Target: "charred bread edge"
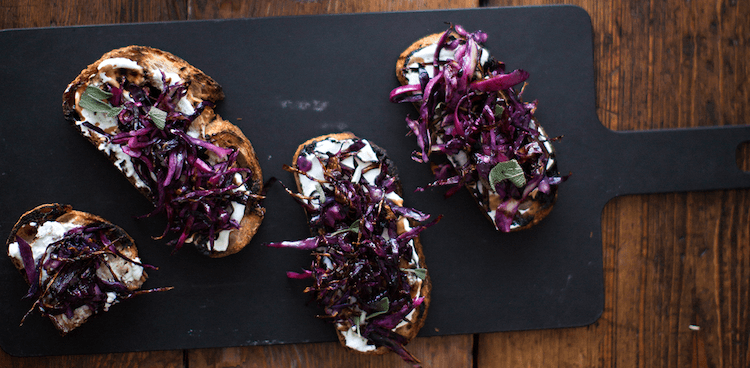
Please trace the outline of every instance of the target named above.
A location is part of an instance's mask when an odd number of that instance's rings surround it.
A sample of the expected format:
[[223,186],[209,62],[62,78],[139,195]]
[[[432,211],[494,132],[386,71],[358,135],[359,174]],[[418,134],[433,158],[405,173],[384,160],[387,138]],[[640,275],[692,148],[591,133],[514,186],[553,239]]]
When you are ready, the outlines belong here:
[[[254,194],[260,194],[263,190],[262,170],[253,147],[248,139],[243,133],[240,128],[218,117],[206,127],[206,137],[216,144],[226,148],[234,148],[238,150],[237,164],[241,167],[250,168],[252,177],[246,184],[248,191]],[[240,227],[231,231],[229,244],[227,250],[221,252],[209,251],[207,246],[194,245],[202,252],[212,258],[219,258],[237,253],[248,244],[257,232],[264,218],[265,210],[260,203],[251,199],[245,209],[245,213],[240,223]]]
[[[542,193],[539,201],[529,197],[522,205],[532,201],[528,206],[533,206],[538,205],[540,208],[525,216],[518,214],[514,217],[514,222],[521,225],[510,230],[512,232],[528,229],[540,222],[550,213],[557,199],[557,186],[551,188],[552,192],[549,196]],[[413,43],[402,52],[399,56],[396,63],[396,77],[402,85],[407,85],[408,83],[404,72],[408,66],[412,55],[418,50],[438,42],[444,32],[429,35],[422,38]],[[473,195],[473,191],[469,188],[467,183],[466,188],[471,192],[471,196],[486,218],[495,224],[495,219],[491,218],[482,205],[477,197]],[[420,108],[419,103],[413,103],[418,110]],[[556,165],[549,170],[556,171]],[[451,35],[457,35],[452,30]],[[540,133],[546,134],[541,129]],[[531,215],[530,219],[526,218]],[[554,151],[552,155],[554,158]]]
[[[216,103],[225,97],[220,85],[204,72],[171,53],[151,47],[131,45],[107,52],[96,61],[85,68],[68,86],[63,95],[63,110],[65,118],[88,140],[95,146],[99,145],[94,138],[86,136],[81,128],[74,123],[84,118],[77,112],[76,92],[83,89],[89,84],[90,80],[98,71],[98,65],[104,60],[121,57],[129,59],[141,65],[150,58],[162,58],[171,65],[182,80],[189,81],[188,97]],[[240,166],[250,168],[252,172],[252,179],[246,184],[250,192],[257,194],[263,190],[262,170],[251,143],[238,127],[216,115],[211,107],[206,107],[194,123],[205,120],[206,135],[202,138],[225,148],[237,148],[240,152],[237,161]],[[212,258],[218,258],[237,253],[248,244],[257,231],[264,217],[264,209],[258,203],[257,207],[247,206],[239,229],[234,229],[230,234],[230,241],[226,251],[218,252],[209,250],[206,244],[192,244],[199,252]],[[119,167],[117,168],[136,189],[151,201],[150,190],[137,187],[135,178],[127,176]],[[114,154],[108,154],[101,152],[107,156],[110,162],[115,166],[116,158]],[[148,75],[149,71],[144,71],[144,76]]]
[[[36,222],[39,226],[46,221],[55,221],[65,215],[78,219],[83,224],[87,223],[100,222],[109,224],[114,226],[113,230],[117,236],[123,238],[118,243],[121,251],[125,251],[134,256],[138,254],[133,238],[120,227],[98,216],[85,212],[73,210],[71,206],[56,203],[50,204],[42,204],[28,211],[22,215],[13,227],[6,241],[6,247],[12,243],[16,242],[15,237],[24,226],[28,225],[32,222]],[[17,263],[15,258],[11,258],[14,260],[14,264],[19,270],[23,269],[23,265]],[[24,236],[29,234],[18,234],[28,241],[31,240],[36,234],[28,239]]]
[[[407,343],[415,337],[423,326],[425,322],[430,301],[431,281],[429,271],[426,277],[422,282],[420,293],[425,298],[419,307],[414,309],[415,316],[409,322],[395,331],[407,339]],[[330,138],[338,140],[355,139],[362,139],[349,132],[328,134],[310,139],[299,145],[293,157],[293,167],[297,167],[297,159],[302,152],[308,147],[317,142]],[[360,354],[373,355],[385,354],[391,350],[384,346],[377,347],[375,350],[364,352],[351,348],[346,345],[345,338],[337,327],[337,336],[341,345]],[[388,174],[398,178],[396,165],[388,158],[385,150],[368,140],[367,140],[378,156],[383,157],[388,163]],[[420,260],[420,264],[423,268],[427,268],[422,245],[418,236],[414,239],[414,247]],[[293,175],[297,186],[298,192],[303,192],[297,175]],[[401,183],[399,179],[396,192],[399,196],[403,196]],[[344,327],[351,328],[351,326],[345,326]]]
[[422,38],[413,43],[404,51],[398,57],[396,65],[396,76],[402,85],[407,85],[408,83],[404,71],[409,64],[408,62],[411,58],[411,57],[415,52],[432,44],[436,44],[440,39],[443,33],[442,32],[429,35]]
[[175,66],[175,70],[181,79],[191,82],[187,93],[198,99],[216,102],[224,98],[224,94],[220,85],[209,76],[186,61],[166,51],[145,46],[131,45],[106,52],[96,61],[88,65],[68,86],[63,95],[63,106],[65,117],[69,120],[77,120],[82,118],[76,110],[77,102],[75,98],[76,91],[88,85],[90,78],[98,72],[98,65],[104,60],[121,57],[129,59],[141,65],[142,62],[155,57],[162,57],[168,62]]
[[[57,203],[50,204],[42,204],[24,213],[12,228],[11,232],[6,241],[6,253],[10,244],[16,242],[16,234],[28,241],[35,239],[36,233],[30,234],[19,234],[23,228],[33,222],[37,223],[34,231],[45,222],[50,221],[56,221],[65,216],[64,221],[76,220],[83,225],[84,224],[99,222],[112,225],[115,235],[120,239],[117,243],[117,248],[125,255],[132,259],[138,256],[138,250],[132,237],[120,227],[98,216],[85,212],[73,210],[71,206]],[[61,334],[65,334],[80,326],[96,314],[91,314],[78,323],[71,326],[73,327],[60,325],[58,321],[51,314],[48,317]],[[131,284],[126,284],[129,290],[133,291],[141,287],[148,277],[144,269],[140,279]],[[30,284],[29,280],[27,279],[23,264],[13,257],[8,254],[13,264],[20,273],[25,281]]]

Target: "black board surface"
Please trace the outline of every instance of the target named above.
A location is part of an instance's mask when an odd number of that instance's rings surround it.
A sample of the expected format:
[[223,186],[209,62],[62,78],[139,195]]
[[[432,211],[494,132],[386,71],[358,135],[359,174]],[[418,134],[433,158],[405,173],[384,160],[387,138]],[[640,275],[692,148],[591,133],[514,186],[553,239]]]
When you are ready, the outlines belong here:
[[[108,161],[70,127],[61,114],[61,95],[67,84],[86,66],[108,50],[136,43],[170,51],[193,64],[221,83],[227,96],[216,112],[240,127],[254,144],[266,178],[275,177],[291,185],[292,177],[281,168],[290,161],[297,145],[313,136],[348,130],[385,148],[401,171],[406,204],[443,218],[440,224],[423,232],[422,240],[434,287],[429,315],[421,336],[582,326],[598,319],[604,306],[600,217],[605,203],[616,196],[626,194],[750,187],[750,175],[736,168],[734,152],[741,142],[750,140],[750,127],[735,127],[618,133],[605,129],[596,118],[591,24],[587,13],[578,7],[557,6],[270,18],[12,30],[0,32],[0,112],[0,234],[4,239],[19,216],[40,203],[60,202],[99,215],[123,227],[137,240],[143,260],[160,268],[151,272],[145,287],[175,286],[174,290],[127,300],[62,339],[47,320],[33,314],[22,327],[17,324],[30,305],[22,279],[7,257],[0,258],[0,345],[8,354],[23,356],[72,354],[334,341],[333,328],[314,317],[318,309],[302,294],[306,281],[286,279],[285,271],[298,271],[309,264],[307,252],[264,247],[269,242],[307,237],[304,213],[278,184],[270,188],[266,202],[267,217],[255,239],[241,253],[224,259],[208,259],[187,248],[172,256],[164,242],[151,239],[162,231],[163,219],[144,221],[133,217],[150,212],[150,203],[132,188]],[[540,100],[537,116],[551,136],[565,136],[556,146],[561,171],[574,173],[560,189],[558,203],[550,216],[532,230],[509,234],[497,233],[478,211],[465,190],[445,201],[442,190],[413,192],[431,180],[429,168],[409,160],[416,141],[406,136],[405,115],[414,113],[412,106],[390,104],[389,91],[398,85],[393,71],[397,55],[415,39],[447,29],[446,22],[461,24],[470,31],[480,29],[490,34],[486,46],[511,69],[523,68],[532,74],[523,97]]]

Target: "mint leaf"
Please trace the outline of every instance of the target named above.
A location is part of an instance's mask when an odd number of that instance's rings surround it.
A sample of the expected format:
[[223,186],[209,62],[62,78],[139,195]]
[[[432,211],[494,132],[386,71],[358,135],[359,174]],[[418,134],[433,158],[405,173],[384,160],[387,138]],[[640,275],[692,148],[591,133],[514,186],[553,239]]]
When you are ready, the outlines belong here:
[[423,268],[407,269],[409,268],[401,268],[402,271],[409,272],[413,273],[416,276],[420,279],[425,280],[427,276],[427,270]]
[[494,191],[495,185],[507,179],[517,187],[522,187],[527,183],[524,175],[523,170],[515,159],[508,161],[499,163],[489,172],[489,182]]
[[165,128],[167,114],[168,113],[155,107],[153,107],[149,110],[148,114],[155,126],[161,130]]

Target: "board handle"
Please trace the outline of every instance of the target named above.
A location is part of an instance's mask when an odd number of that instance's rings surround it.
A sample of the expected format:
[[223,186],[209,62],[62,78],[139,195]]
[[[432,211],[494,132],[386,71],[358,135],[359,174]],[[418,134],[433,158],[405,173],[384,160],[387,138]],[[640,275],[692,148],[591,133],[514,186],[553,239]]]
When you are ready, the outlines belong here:
[[713,190],[746,188],[750,187],[750,172],[744,171],[737,164],[737,151],[741,144],[750,141],[750,126],[722,126],[718,127],[688,128],[641,131],[612,131],[607,141],[613,162],[605,165],[613,169],[609,172],[609,191],[617,195]]

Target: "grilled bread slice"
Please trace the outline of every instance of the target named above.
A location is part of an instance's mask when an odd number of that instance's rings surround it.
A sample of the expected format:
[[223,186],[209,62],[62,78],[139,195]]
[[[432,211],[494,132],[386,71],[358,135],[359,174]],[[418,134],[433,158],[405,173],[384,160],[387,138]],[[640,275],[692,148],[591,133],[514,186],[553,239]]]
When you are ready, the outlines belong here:
[[[205,73],[173,54],[154,48],[139,46],[129,46],[108,52],[81,72],[69,85],[63,95],[63,111],[67,120],[117,167],[137,189],[154,203],[157,212],[166,212],[169,224],[167,231],[180,234],[172,243],[178,249],[185,243],[192,243],[200,252],[211,257],[221,257],[236,253],[245,247],[257,231],[264,217],[260,194],[263,186],[262,171],[251,143],[239,128],[214,113],[213,106],[224,97],[221,86]],[[205,174],[208,166],[221,174],[220,185],[214,179],[197,182],[193,173]],[[212,185],[212,199],[203,200],[197,208],[190,208],[191,194],[202,198],[207,185]],[[231,216],[232,226],[227,226],[227,216]],[[160,139],[148,146],[154,136]],[[216,198],[228,195],[232,200]],[[200,213],[203,207],[211,208]],[[172,204],[179,207],[168,208]]]
[[[37,309],[49,318],[63,336],[80,326],[94,315],[108,310],[113,304],[133,296],[148,278],[138,256],[138,251],[132,238],[122,229],[97,216],[72,209],[69,205],[53,204],[43,204],[23,214],[14,226],[6,242],[8,256],[30,286],[29,297],[37,300],[30,311]],[[76,230],[86,229],[85,234],[96,234],[88,238],[94,245],[76,243],[72,240],[58,247],[52,243],[73,239],[67,234],[82,235]],[[100,235],[108,240],[107,244],[102,243]],[[72,297],[72,292],[78,296]]]
[[[399,55],[396,65],[396,76],[402,86],[392,92],[392,101],[412,102],[420,113],[418,119],[407,119],[420,144],[421,152],[415,151],[415,157],[423,162],[431,161],[434,173],[443,173],[433,185],[445,185],[459,183],[468,189],[487,218],[501,231],[516,231],[531,228],[550,213],[556,200],[558,184],[565,179],[559,176],[552,140],[533,115],[537,103],[524,103],[512,87],[526,80],[529,74],[521,70],[505,73],[503,63],[494,60],[482,44],[487,37],[483,32],[469,33],[459,26],[452,26],[447,32],[428,35],[414,42]],[[519,183],[509,179],[512,174],[500,174],[507,170],[518,173],[523,170],[523,180]],[[448,181],[445,175],[447,166],[452,176]],[[446,93],[454,95],[442,100]],[[456,187],[449,190],[449,196]]]
[[[293,156],[293,166],[287,169],[294,174],[298,192],[295,196],[305,208],[313,237],[305,241],[315,258],[310,276],[316,281],[305,291],[313,293],[325,310],[325,318],[333,320],[341,345],[363,354],[382,354],[392,350],[408,362],[419,364],[417,359],[405,350],[404,345],[416,336],[425,321],[430,301],[431,284],[418,234],[427,226],[417,223],[426,220],[428,216],[403,207],[402,188],[395,165],[380,147],[349,132],[318,136],[301,144]],[[390,271],[391,275],[372,273],[370,265],[381,263]],[[346,292],[350,297],[338,300]]]

